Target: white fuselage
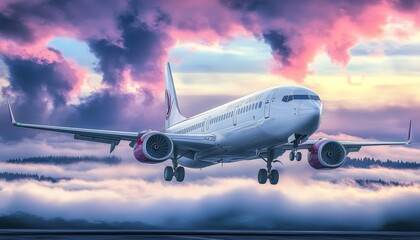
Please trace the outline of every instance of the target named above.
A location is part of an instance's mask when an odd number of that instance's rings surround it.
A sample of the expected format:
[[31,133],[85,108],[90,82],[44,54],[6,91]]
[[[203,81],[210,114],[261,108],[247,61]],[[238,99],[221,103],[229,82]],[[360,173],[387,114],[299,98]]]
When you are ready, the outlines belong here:
[[[284,86],[266,89],[246,96],[210,110],[187,119],[167,129],[166,132],[183,134],[204,133],[210,133],[217,136],[216,147],[205,151],[188,154],[180,158],[178,162],[184,166],[194,168],[201,168],[222,162],[232,162],[240,160],[249,160],[259,158],[259,153],[264,151],[271,147],[290,142],[293,136],[299,136],[304,141],[318,129],[322,113],[322,104],[317,94],[307,88],[296,86]],[[289,96],[295,96],[292,100]]]

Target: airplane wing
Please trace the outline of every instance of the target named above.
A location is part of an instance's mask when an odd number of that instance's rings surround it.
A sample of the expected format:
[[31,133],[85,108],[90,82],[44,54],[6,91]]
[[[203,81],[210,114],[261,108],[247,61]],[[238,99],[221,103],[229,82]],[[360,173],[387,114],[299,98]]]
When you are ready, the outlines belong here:
[[[396,145],[408,145],[412,143],[412,123],[411,120],[409,124],[408,135],[406,141],[399,141],[395,142],[385,141],[374,141],[370,142],[362,141],[342,141],[338,140],[337,143],[338,142],[343,145],[347,153],[352,152],[358,152],[362,147],[367,146],[378,146],[389,145],[387,146]],[[276,155],[280,156],[285,152],[293,149],[293,144],[288,143],[286,144],[281,145],[271,148],[275,151]],[[323,139],[318,139],[316,140],[308,140],[298,145],[297,149],[309,149],[319,141]]]
[[[91,129],[44,125],[21,123],[16,121],[13,114],[9,100],[8,102],[9,112],[12,124],[17,127],[28,128],[42,130],[65,133],[74,134],[74,139],[95,142],[110,144],[110,151],[111,153],[122,140],[130,142],[130,146],[133,147],[136,142],[140,137],[149,131],[133,132],[115,131],[109,130]],[[185,150],[199,151],[211,147],[215,145],[216,136],[206,134],[186,134],[164,133],[166,135],[176,144],[180,147]]]

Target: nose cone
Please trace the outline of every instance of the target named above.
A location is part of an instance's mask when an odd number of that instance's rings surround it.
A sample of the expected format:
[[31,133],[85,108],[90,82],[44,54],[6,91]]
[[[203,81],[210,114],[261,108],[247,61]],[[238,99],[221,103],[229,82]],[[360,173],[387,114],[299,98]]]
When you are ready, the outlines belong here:
[[305,129],[308,133],[312,133],[316,131],[319,127],[322,113],[322,103],[319,101],[302,101],[299,106],[299,115],[301,122],[305,125],[306,129]]

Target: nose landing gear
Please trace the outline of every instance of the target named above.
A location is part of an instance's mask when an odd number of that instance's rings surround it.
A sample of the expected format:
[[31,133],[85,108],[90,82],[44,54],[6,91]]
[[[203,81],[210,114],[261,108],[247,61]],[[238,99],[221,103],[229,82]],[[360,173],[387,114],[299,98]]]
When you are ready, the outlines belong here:
[[294,149],[290,151],[289,157],[290,161],[294,161],[296,159],[297,161],[301,161],[302,159],[302,153],[297,151]]
[[274,153],[271,149],[268,153],[267,159],[263,159],[267,164],[267,169],[260,169],[258,173],[258,182],[261,184],[265,184],[269,179],[270,184],[275,185],[278,183],[279,179],[279,174],[278,170],[274,169],[272,169],[272,163],[275,162],[281,162],[277,160],[274,160]]
[[296,159],[297,161],[301,161],[302,159],[302,153],[298,151],[297,151],[299,144],[299,140],[297,139],[296,138],[293,142],[293,148],[290,153],[289,156],[290,161],[294,161]]

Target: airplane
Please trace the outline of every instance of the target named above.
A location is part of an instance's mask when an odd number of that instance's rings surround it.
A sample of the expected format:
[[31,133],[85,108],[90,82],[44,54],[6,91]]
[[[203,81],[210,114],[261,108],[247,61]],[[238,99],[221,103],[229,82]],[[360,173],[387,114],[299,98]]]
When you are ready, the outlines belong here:
[[263,159],[266,163],[266,168],[260,169],[258,173],[258,183],[264,184],[268,181],[275,186],[279,180],[279,171],[273,168],[273,163],[280,162],[277,158],[289,150],[289,160],[301,161],[302,153],[298,150],[308,150],[308,162],[311,167],[318,170],[338,168],[344,164],[347,154],[358,151],[365,146],[396,145],[407,145],[411,143],[412,125],[410,120],[407,141],[395,142],[373,142],[341,141],[324,138],[309,140],[310,136],[316,132],[320,125],[323,107],[320,97],[313,91],[305,87],[299,86],[278,86],[259,91],[222,105],[189,118],[184,117],[181,113],[179,107],[170,65],[168,62],[165,67],[165,127],[164,131],[148,130],[136,132],[129,132],[79,128],[21,123],[16,121],[9,100],[8,104],[12,125],[18,127],[36,129],[73,134],[75,139],[110,144],[110,154],[121,141],[128,141],[133,150],[134,158],[144,164],[156,164],[171,160],[172,164],[164,168],[164,180],[170,181],[174,178],[179,182],[184,181],[185,175],[184,167],[201,169],[215,164],[235,162],[246,160]]

